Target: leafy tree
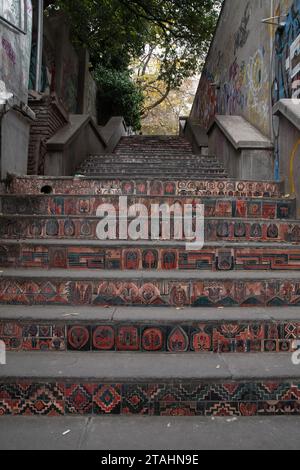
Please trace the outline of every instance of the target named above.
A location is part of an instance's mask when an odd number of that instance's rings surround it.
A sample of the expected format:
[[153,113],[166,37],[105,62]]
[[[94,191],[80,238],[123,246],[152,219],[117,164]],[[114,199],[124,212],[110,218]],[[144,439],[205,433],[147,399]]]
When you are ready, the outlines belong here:
[[98,66],[95,71],[94,75],[98,88],[98,94],[97,98],[98,104],[98,119],[99,123],[104,125],[111,116],[123,116],[128,126],[130,126],[135,130],[139,130],[141,127],[141,117],[144,98],[143,94],[139,87],[132,81],[129,71],[119,71],[106,68],[102,66]]
[[[171,90],[167,98],[154,108],[149,111],[144,117],[142,123],[142,130],[144,134],[151,135],[167,135],[178,134],[180,116],[188,116],[190,112],[193,102],[195,93],[198,83],[199,77],[193,77],[183,81],[181,88]],[[146,102],[154,102],[158,100],[160,96],[160,89],[157,90],[153,90],[149,97],[147,94]]]
[[[50,11],[57,8],[62,9],[68,14],[73,30],[73,34],[77,43],[89,48],[92,63],[95,67],[100,66],[117,71],[124,71],[133,67],[136,73],[136,80],[139,86],[144,90],[145,94],[154,87],[160,90],[158,99],[146,104],[143,110],[145,115],[154,108],[162,103],[168,96],[171,90],[178,89],[185,80],[200,70],[204,57],[207,52],[217,19],[222,0],[58,0],[50,6]],[[149,63],[155,57],[159,63],[159,68],[154,76],[149,78]]]

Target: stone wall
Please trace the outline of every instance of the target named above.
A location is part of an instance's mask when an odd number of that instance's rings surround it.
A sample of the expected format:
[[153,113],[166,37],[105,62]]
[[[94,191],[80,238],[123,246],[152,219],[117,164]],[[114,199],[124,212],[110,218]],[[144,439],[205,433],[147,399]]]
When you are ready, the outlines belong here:
[[[206,61],[193,107],[191,117],[200,121],[204,128],[208,128],[216,114],[222,114],[241,115],[258,128],[267,136],[272,137],[272,107],[274,100],[278,98],[275,92],[277,81],[280,91],[283,87],[281,81],[278,77],[279,66],[285,69],[286,63],[283,59],[286,51],[277,49],[278,41],[277,26],[265,23],[261,20],[287,13],[293,2],[292,0],[225,0],[215,35]],[[294,37],[290,27],[291,22],[295,30],[299,25],[299,20],[292,15],[288,21],[288,38]],[[299,9],[299,0],[295,0],[294,7]]]

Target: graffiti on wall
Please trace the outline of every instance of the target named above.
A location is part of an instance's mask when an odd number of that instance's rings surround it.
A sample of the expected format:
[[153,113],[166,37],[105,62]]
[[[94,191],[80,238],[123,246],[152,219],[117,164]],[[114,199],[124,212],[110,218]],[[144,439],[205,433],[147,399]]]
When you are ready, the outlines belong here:
[[237,32],[235,33],[234,38],[234,54],[236,54],[237,50],[244,47],[247,42],[250,32],[248,28],[248,26],[251,14],[251,9],[250,2],[248,2],[245,9],[244,14],[242,18],[240,26]]
[[248,119],[256,122],[263,129],[268,118],[269,106],[269,91],[268,72],[266,62],[267,60],[264,48],[259,48],[248,60],[239,62],[236,57],[229,67],[228,72],[220,67],[218,70],[223,70],[220,74],[217,70],[215,74],[209,73],[207,69],[203,72],[194,107],[204,126],[208,128],[216,114],[227,114],[231,115],[243,113]]
[[0,16],[2,18],[13,26],[20,29],[24,29],[25,25],[24,20],[23,10],[25,6],[24,0],[1,0],[0,5]]
[[284,98],[299,97],[300,93],[300,0],[295,0],[289,11],[284,29],[278,29],[275,36],[275,45],[274,49],[275,59],[275,78],[272,87],[272,96],[273,104]]
[[[22,10],[22,15],[26,16],[27,34],[21,34],[11,28],[4,23],[0,23],[0,80],[5,83],[7,90],[13,93],[16,98],[27,103],[28,83],[31,45],[31,34],[32,8],[31,1],[27,1],[26,4],[22,2],[18,2],[19,5],[26,7],[26,10]],[[7,9],[10,3],[12,6],[12,13],[10,17],[11,21],[14,19],[13,1],[5,1],[2,5],[2,8],[5,3]],[[7,18],[9,16],[7,10],[5,10]]]
[[[227,2],[222,13],[223,17],[211,48],[199,86],[192,112],[192,117],[200,120],[203,127],[208,128],[214,119],[215,114],[234,115],[242,115],[261,130],[264,134],[268,135],[270,131],[270,96],[271,86],[269,77],[270,67],[270,39],[268,27],[261,24],[261,18],[267,17],[270,12],[269,8],[264,2],[243,0],[243,2],[234,0],[235,4]],[[240,18],[232,17],[232,8],[236,10]],[[233,29],[233,33],[228,31],[228,25],[231,20],[234,24],[229,28]],[[259,23],[261,26],[258,35],[257,28]]]

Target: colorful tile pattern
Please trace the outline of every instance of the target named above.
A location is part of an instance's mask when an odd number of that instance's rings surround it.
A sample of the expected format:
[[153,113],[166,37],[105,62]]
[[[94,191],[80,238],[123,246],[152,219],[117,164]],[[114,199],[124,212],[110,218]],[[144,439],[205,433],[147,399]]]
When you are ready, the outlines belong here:
[[227,248],[205,247],[200,251],[188,251],[183,248],[137,248],[119,247],[109,248],[101,246],[97,247],[86,246],[83,244],[79,246],[54,246],[30,244],[10,244],[0,244],[0,266],[9,267],[49,269],[49,268],[91,270],[147,270],[151,271],[192,270],[228,271],[235,270],[245,270],[249,271],[258,270],[300,270],[300,247],[295,246],[287,248],[282,244],[277,248],[254,248],[250,247],[240,248],[233,245]]
[[280,183],[266,182],[240,181],[232,181],[228,180],[214,181],[205,180],[201,181],[193,180],[183,180],[170,181],[150,180],[152,181],[126,179],[122,180],[101,180],[85,178],[62,178],[58,179],[40,178],[37,177],[31,178],[14,177],[10,184],[9,192],[16,194],[41,194],[43,188],[47,187],[52,189],[53,194],[107,195],[119,194],[138,195],[150,195],[157,196],[172,195],[176,196],[181,195],[217,196],[240,197],[280,197],[282,194],[282,187]]
[[27,305],[78,305],[111,306],[125,305],[130,306],[170,306],[181,307],[185,306],[196,307],[251,307],[300,306],[300,280],[290,279],[285,280],[258,281],[238,280],[185,281],[180,283],[175,281],[127,281],[117,280],[74,281],[54,279],[50,280],[36,279],[28,280],[13,278],[0,278],[0,304]]
[[[101,243],[97,236],[96,228],[101,219],[96,217],[74,218],[62,216],[42,217],[18,216],[12,217],[4,216],[0,216],[0,239],[9,239],[13,240],[26,239],[51,239],[55,238],[59,239],[74,240],[78,239],[85,240],[96,240]],[[205,218],[205,242],[214,242],[222,241],[233,242],[286,242],[300,244],[300,222],[276,220],[276,221],[240,219],[227,219]],[[171,240],[174,240],[174,221],[171,217]],[[117,217],[116,224],[117,238],[119,233],[119,221]],[[148,240],[151,238],[151,233],[144,239]],[[164,240],[163,235],[160,233],[160,240]],[[131,221],[132,220],[128,220],[128,225]]]
[[195,322],[165,323],[162,317],[161,322],[149,324],[141,323],[86,323],[63,322],[55,325],[44,323],[12,322],[0,321],[0,340],[4,341],[8,351],[91,351],[98,352],[113,351],[150,352],[180,352],[215,353],[292,352],[297,348],[296,340],[300,340],[300,322],[272,322],[268,321],[222,322],[211,321],[204,323]]
[[[146,206],[149,212],[152,204],[168,204],[170,207],[176,204],[182,207],[186,204],[192,205],[201,204],[205,205],[205,217],[221,217],[259,219],[292,219],[296,217],[296,205],[295,200],[285,199],[276,199],[238,198],[196,197],[182,196],[178,197],[166,196],[161,196],[145,197],[138,195],[133,196],[128,196],[128,206],[135,204],[142,204]],[[103,204],[112,204],[118,214],[119,210],[119,196],[108,195],[98,196],[77,196],[55,195],[49,196],[19,195],[7,196],[0,196],[0,212],[6,215],[18,215],[67,216],[96,216],[98,207]]]
[[300,415],[300,384],[289,381],[283,382],[252,382],[204,383],[199,381],[190,383],[137,383],[109,384],[76,382],[78,383],[58,383],[8,382],[0,383],[0,416],[9,415],[25,415],[29,416],[44,415],[50,416],[69,415],[124,415],[171,416],[202,416],[225,417]]

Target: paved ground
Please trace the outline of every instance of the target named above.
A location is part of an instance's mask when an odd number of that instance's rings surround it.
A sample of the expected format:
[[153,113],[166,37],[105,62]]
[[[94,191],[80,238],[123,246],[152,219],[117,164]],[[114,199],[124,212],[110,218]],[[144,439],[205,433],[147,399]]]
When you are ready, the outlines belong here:
[[63,379],[69,379],[100,382],[101,383],[121,383],[126,382],[143,383],[173,380],[205,381],[214,382],[219,380],[234,381],[262,380],[267,381],[300,381],[300,367],[292,364],[292,355],[275,353],[269,354],[246,353],[226,354],[213,354],[183,353],[173,354],[157,353],[137,354],[108,352],[101,354],[101,361],[99,354],[83,351],[78,353],[70,352],[33,352],[7,353],[7,364],[0,367],[0,376],[2,381],[13,381],[23,379],[52,382]]
[[[0,450],[77,450],[207,450],[300,450],[300,417],[244,418],[232,419],[188,418],[110,417],[90,418],[64,417],[60,418],[30,417],[0,417]],[[65,431],[71,431],[64,435]]]

